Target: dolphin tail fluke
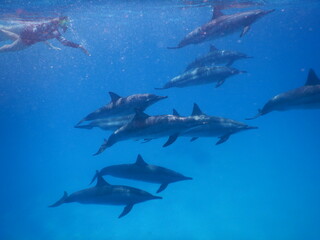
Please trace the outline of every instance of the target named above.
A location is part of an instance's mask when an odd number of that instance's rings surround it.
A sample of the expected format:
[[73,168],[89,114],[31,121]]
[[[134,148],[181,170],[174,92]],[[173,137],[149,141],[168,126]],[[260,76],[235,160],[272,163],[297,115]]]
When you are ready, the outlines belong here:
[[163,185],[162,183],[156,193],[159,193],[166,189],[168,185],[168,183],[164,183]]
[[65,203],[65,201],[68,197],[68,195],[66,191],[64,191],[64,194],[62,198],[55,203],[49,206],[50,207],[57,207],[64,203]]
[[133,204],[130,204],[128,205],[124,208],[122,212],[119,216],[118,218],[121,218],[126,215],[132,210],[133,206]]

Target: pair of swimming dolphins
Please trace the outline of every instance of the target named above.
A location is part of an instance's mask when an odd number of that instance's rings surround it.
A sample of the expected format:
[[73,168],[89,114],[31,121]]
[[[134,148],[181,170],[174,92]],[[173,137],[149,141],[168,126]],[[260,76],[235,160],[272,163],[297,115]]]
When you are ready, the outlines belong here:
[[62,198],[48,207],[57,207],[65,203],[69,203],[76,202],[84,204],[120,205],[126,205],[119,217],[120,218],[129,213],[135,204],[154,199],[162,199],[162,197],[156,196],[140,189],[122,185],[112,185],[108,183],[103,179],[102,175],[110,175],[116,177],[161,184],[157,192],[158,193],[164,190],[171,183],[186,180],[192,180],[192,179],[172,170],[162,167],[146,163],[143,159],[140,154],[139,154],[135,163],[131,164],[124,164],[109,166],[104,168],[100,171],[96,171],[96,174],[92,180],[91,183],[97,179],[96,186],[73,193],[69,196],[65,191]]

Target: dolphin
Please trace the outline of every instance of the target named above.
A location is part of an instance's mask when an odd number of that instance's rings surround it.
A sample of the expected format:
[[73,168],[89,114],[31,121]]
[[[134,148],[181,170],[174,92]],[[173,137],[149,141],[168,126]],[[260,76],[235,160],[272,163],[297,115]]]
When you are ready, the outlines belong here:
[[180,135],[190,137],[192,142],[200,137],[217,137],[221,139],[215,144],[217,145],[223,143],[229,139],[230,135],[237,133],[241,131],[253,129],[257,129],[257,127],[249,126],[243,123],[235,121],[231,119],[213,116],[209,116],[203,113],[200,109],[198,105],[194,103],[193,109],[191,117],[198,121],[202,122],[206,122],[206,124],[190,129],[186,131]]
[[214,8],[213,15],[213,19],[209,22],[195,29],[191,32],[187,34],[181,42],[175,47],[168,47],[168,49],[177,49],[192,44],[198,44],[207,41],[212,40],[223,37],[238,31],[242,30],[240,37],[246,34],[249,30],[251,25],[256,21],[262,17],[276,10],[273,9],[271,10],[260,10],[260,9],[243,12],[228,15],[224,15],[219,8]]
[[263,108],[258,110],[259,111],[257,115],[246,120],[251,120],[259,117],[273,111],[284,111],[294,109],[320,109],[320,80],[317,76],[313,69],[310,69],[308,75],[307,80],[304,86],[279,94],[273,97],[265,104]]
[[114,205],[126,205],[119,217],[120,218],[128,214],[131,210],[134,204],[150,200],[157,199],[161,199],[163,197],[155,196],[145,191],[135,188],[127,186],[119,185],[112,185],[106,182],[99,173],[97,170],[97,182],[96,186],[82,190],[78,191],[69,195],[65,191],[62,198],[55,203],[48,207],[56,207],[62,204],[67,203],[76,202],[84,204],[91,204]]
[[196,121],[191,118],[172,115],[166,115],[150,116],[139,110],[136,110],[136,114],[132,121],[118,129],[113,133],[109,136],[108,140],[104,140],[104,142],[99,149],[94,155],[97,155],[101,153],[106,149],[118,142],[131,139],[135,140],[139,140],[143,139],[147,142],[153,139],[165,137],[169,137],[167,141],[162,147],[166,147],[172,144],[179,136],[182,132],[205,123],[206,122]]
[[211,45],[210,50],[210,52],[196,59],[186,67],[186,71],[196,68],[200,67],[209,66],[213,65],[226,64],[226,66],[230,66],[237,60],[249,58],[252,58],[243,53],[235,51],[225,50],[220,50],[215,47],[215,46]]
[[183,1],[183,3],[188,5],[191,6],[205,6],[210,5],[214,8],[218,8],[221,10],[227,9],[230,8],[247,8],[255,6],[261,6],[266,4],[265,0],[262,0],[258,2],[256,1],[243,1],[239,2],[238,0],[234,1],[216,0],[215,1],[201,0],[195,1],[197,0],[193,0],[191,1]]
[[246,73],[246,71],[241,71],[234,68],[229,67],[225,66],[212,66],[208,67],[207,66],[203,67],[200,67],[192,69],[184,73],[173,78],[168,82],[161,88],[154,88],[159,90],[171,88],[173,87],[182,88],[194,85],[199,85],[208,84],[216,82],[216,87],[220,86],[224,83],[227,78],[237,74]]
[[167,96],[159,96],[152,94],[136,94],[125,97],[121,97],[113,92],[108,92],[111,98],[111,102],[91,113],[84,118],[78,122],[76,126],[80,124],[85,121],[89,121],[93,120],[113,117],[126,116],[135,113],[135,109],[140,109],[144,111],[145,109],[160,100],[167,98]]
[[230,8],[248,8],[256,6],[260,6],[265,5],[266,2],[263,0],[261,1],[240,1],[242,2],[236,1],[217,1],[212,4],[212,5],[214,8],[218,8],[221,10],[227,9]]
[[114,131],[124,125],[131,121],[134,116],[134,114],[124,116],[111,118],[103,119],[97,119],[92,121],[88,124],[84,125],[76,125],[75,128],[90,129],[97,127],[103,130],[108,131]]
[[[135,163],[131,164],[126,164],[114,165],[106,167],[100,170],[100,175],[109,175],[120,178],[124,178],[131,179],[135,180],[161,184],[157,192],[158,193],[166,189],[167,185],[171,183],[186,180],[192,180],[192,177],[187,177],[179,173],[169,169],[159,166],[149,164],[145,162],[140,154],[139,154],[137,158]],[[98,177],[97,173],[92,180],[91,183]]]

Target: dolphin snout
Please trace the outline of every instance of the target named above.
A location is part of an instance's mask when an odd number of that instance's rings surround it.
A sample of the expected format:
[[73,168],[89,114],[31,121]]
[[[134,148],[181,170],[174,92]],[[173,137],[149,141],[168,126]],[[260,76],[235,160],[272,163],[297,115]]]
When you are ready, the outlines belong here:
[[193,180],[193,178],[191,177],[184,177],[184,180]]
[[168,96],[156,96],[153,98],[148,100],[148,102],[154,103],[164,99],[168,98]]
[[272,10],[268,10],[264,12],[266,14],[264,15],[271,13],[275,11],[275,9],[270,9]]
[[164,199],[162,197],[158,196],[152,196],[152,199]]
[[248,130],[253,129],[258,129],[258,127],[254,126],[246,126],[247,131]]
[[158,96],[158,100],[160,100],[168,98],[168,96]]
[[244,74],[249,73],[247,71],[243,70],[234,69],[233,71],[232,69],[232,74]]

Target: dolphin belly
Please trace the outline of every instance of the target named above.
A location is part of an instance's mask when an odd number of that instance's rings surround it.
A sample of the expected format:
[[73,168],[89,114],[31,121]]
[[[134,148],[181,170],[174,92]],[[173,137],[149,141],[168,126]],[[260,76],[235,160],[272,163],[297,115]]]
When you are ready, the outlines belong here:
[[183,133],[183,136],[196,137],[218,137],[226,134],[232,132],[230,129],[220,126],[212,126],[202,125],[204,126],[199,126],[189,130]]
[[89,204],[110,205],[124,205],[133,204],[145,201],[151,199],[145,194],[140,194],[132,190],[128,187],[120,186],[107,186],[97,189],[89,189],[71,194],[66,202],[76,202],[84,204]]
[[175,133],[177,131],[169,130],[164,130],[162,131],[157,129],[151,130],[153,129],[145,129],[147,130],[139,131],[138,131],[129,135],[125,136],[122,137],[121,140],[122,141],[130,139],[137,141],[145,139],[148,140],[156,139],[161,138],[167,137]]
[[119,178],[123,178],[141,181],[153,183],[157,183],[161,184],[162,183],[167,182],[166,177],[159,174],[153,172],[149,170],[142,170],[138,169],[140,170],[131,170],[123,172],[109,173],[108,175]]
[[294,109],[319,109],[320,107],[320,92],[317,94],[304,96],[300,98],[298,98],[290,104],[288,104],[288,106],[293,108]]
[[167,137],[180,132],[186,127],[180,126],[177,124],[165,124],[167,123],[161,124],[162,123],[158,124],[146,126],[140,129],[135,130],[137,131],[133,131],[129,134],[126,134],[126,132],[123,133],[123,140],[128,139],[138,140],[145,139],[154,139],[166,137]]
[[276,96],[270,101],[265,105],[271,110],[276,111],[282,111],[298,109],[320,109],[320,91],[318,91],[312,92],[312,89],[308,88],[305,88],[307,87],[295,90],[282,94]]
[[179,76],[173,79],[169,82],[171,86],[171,87],[175,87],[182,88],[190,86],[199,85],[209,84],[215,82],[217,82],[223,79],[221,76],[213,74],[209,74],[203,75],[205,74],[199,74],[198,76],[198,72],[196,68],[195,70],[191,70],[187,76],[183,76],[181,77]]

